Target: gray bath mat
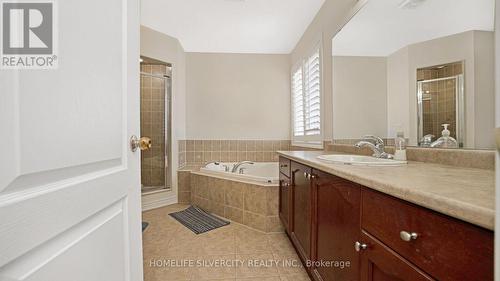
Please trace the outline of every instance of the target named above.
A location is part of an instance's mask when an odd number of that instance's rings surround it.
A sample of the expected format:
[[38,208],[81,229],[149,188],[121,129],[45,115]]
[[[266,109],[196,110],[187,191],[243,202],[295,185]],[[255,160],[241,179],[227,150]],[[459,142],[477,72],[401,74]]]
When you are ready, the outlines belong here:
[[168,214],[185,226],[195,233],[198,234],[206,232],[229,224],[230,222],[219,218],[213,215],[206,212],[202,209],[196,206],[191,206],[186,209],[182,211],[172,213]]

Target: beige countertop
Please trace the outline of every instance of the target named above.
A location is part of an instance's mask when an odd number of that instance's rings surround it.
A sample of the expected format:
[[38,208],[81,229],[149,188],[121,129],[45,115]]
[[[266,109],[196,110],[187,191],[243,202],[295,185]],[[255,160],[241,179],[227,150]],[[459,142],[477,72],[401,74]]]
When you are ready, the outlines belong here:
[[436,211],[489,229],[494,231],[495,197],[494,171],[492,170],[459,167],[420,162],[409,162],[406,166],[390,167],[358,166],[328,163],[316,157],[323,154],[336,154],[335,152],[313,151],[278,151],[279,155],[328,173],[335,175],[373,189]]

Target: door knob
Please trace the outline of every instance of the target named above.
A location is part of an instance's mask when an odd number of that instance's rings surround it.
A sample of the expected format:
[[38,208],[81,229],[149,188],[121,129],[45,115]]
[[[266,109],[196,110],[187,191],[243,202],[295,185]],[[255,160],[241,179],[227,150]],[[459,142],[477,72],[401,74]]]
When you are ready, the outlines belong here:
[[150,138],[148,137],[144,137],[138,138],[137,136],[133,135],[130,140],[130,143],[131,149],[134,153],[138,147],[141,151],[150,149],[152,145],[152,142]]

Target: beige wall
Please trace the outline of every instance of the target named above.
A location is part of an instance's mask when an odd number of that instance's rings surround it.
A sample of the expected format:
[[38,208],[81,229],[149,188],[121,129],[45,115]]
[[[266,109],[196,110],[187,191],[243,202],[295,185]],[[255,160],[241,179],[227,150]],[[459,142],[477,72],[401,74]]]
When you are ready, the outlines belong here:
[[181,45],[177,39],[143,26],[141,26],[141,55],[172,64],[172,121],[172,165],[171,169],[172,181],[172,188],[175,193],[177,190],[177,179],[178,157],[178,140],[185,139],[186,135],[186,121],[185,110],[186,106],[185,75],[185,54]]
[[405,137],[410,137],[410,116],[408,113],[410,94],[408,51],[407,46],[387,57],[387,130],[388,128],[387,137],[395,137],[398,130],[403,130]]
[[494,33],[479,31],[474,33],[474,49],[475,63],[474,67],[475,75],[474,74],[475,82],[474,84],[475,98],[474,104],[475,108],[475,142],[474,144],[476,148],[495,148],[495,142],[494,135],[495,121],[494,117],[495,111],[495,73],[494,61],[495,53]]
[[355,13],[362,5],[366,3],[366,0],[326,0],[325,2],[295,47],[291,54],[291,65],[294,65],[306,56],[317,42],[321,39],[322,47],[322,68],[323,72],[322,81],[323,109],[322,107],[323,121],[322,125],[324,133],[323,135],[325,140],[331,140],[333,136],[333,111],[332,88],[332,69],[333,71],[331,49],[332,51],[332,38],[340,29]]
[[[495,82],[495,94],[496,116],[495,120],[497,128],[500,127],[500,0],[496,0],[495,3],[496,4],[495,11],[496,11],[495,18],[495,36],[494,40],[495,66],[494,78]],[[495,236],[495,251],[494,249],[495,257],[495,281],[500,281],[500,231],[497,230],[500,225],[500,165],[497,164],[496,167],[495,177],[496,177],[495,183],[496,193],[495,191],[496,201],[495,224],[496,227]],[[500,159],[500,154],[497,150],[496,155],[496,163],[499,163]]]
[[333,138],[337,140],[340,139],[357,139],[366,134],[372,134],[385,138],[387,134],[387,80],[386,57],[375,57],[333,56],[333,102]]
[[[398,51],[388,57],[388,123],[389,137],[394,137],[395,127],[399,124],[405,124],[405,131],[409,132],[410,145],[417,145],[417,125],[416,70],[420,68],[460,61],[465,61],[465,102],[466,110],[465,123],[466,136],[465,140],[467,148],[492,148],[494,143],[491,133],[494,127],[494,108],[490,105],[494,104],[493,87],[494,80],[492,74],[494,70],[492,61],[493,55],[493,32],[469,31],[454,35],[414,44]],[[401,92],[407,87],[408,101],[404,96],[406,92]],[[407,80],[402,73],[408,73]],[[401,109],[410,109],[405,111]]]
[[288,55],[239,54],[187,53],[186,57],[187,91],[186,129],[187,139],[251,139],[284,140],[289,139],[290,129],[290,63]]

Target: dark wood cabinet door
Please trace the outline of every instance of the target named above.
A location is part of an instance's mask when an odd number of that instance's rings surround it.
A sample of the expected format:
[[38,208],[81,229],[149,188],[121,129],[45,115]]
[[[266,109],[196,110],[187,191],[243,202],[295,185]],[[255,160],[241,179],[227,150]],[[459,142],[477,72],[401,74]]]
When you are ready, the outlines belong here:
[[[359,253],[354,250],[354,243],[359,240],[360,228],[360,211],[361,189],[359,185],[335,176],[319,171],[313,170],[314,178],[313,184],[314,192],[317,202],[314,207],[315,224],[315,235],[316,239],[313,239],[314,250],[313,255],[315,263],[313,270],[318,280],[332,280],[355,281],[359,280]],[[329,264],[326,262],[340,262],[337,264]]]
[[279,193],[279,216],[284,227],[286,232],[290,234],[290,213],[291,207],[290,209],[291,201],[291,182],[289,178],[282,174],[280,174],[280,179],[279,184],[280,182]]
[[[401,200],[369,189],[362,189],[362,228],[405,258],[435,278],[443,281],[466,280],[479,280],[486,281],[494,279],[494,233],[489,231]],[[417,237],[408,241],[401,239],[401,231],[408,233],[415,233]]]
[[307,176],[311,174],[311,168],[298,163],[292,162],[291,164],[292,180],[292,214],[291,239],[297,250],[299,255],[304,262],[310,260],[311,246],[311,239],[312,217],[311,219],[312,212],[311,208],[312,196],[311,180]]
[[362,231],[360,239],[360,243],[366,244],[366,249],[360,250],[361,268],[361,281],[425,281],[434,280],[419,269],[392,250],[367,233]]

